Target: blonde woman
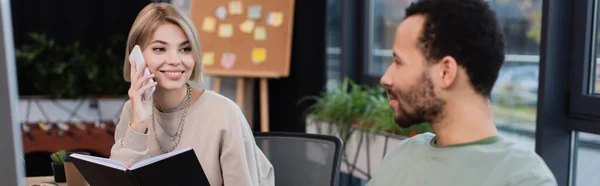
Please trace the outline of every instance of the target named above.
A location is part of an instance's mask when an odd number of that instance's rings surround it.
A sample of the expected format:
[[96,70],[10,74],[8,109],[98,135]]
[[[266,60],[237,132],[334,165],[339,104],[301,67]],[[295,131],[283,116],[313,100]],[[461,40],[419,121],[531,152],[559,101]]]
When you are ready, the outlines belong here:
[[[214,92],[190,86],[189,81],[202,82],[201,54],[197,32],[192,22],[177,9],[167,3],[151,3],[141,10],[133,24],[128,37],[124,65],[124,78],[131,83],[129,93],[130,100],[125,103],[116,131],[114,144],[111,151],[111,158],[130,165],[141,160],[182,148],[193,147],[211,185],[274,185],[274,175],[272,165],[256,145],[252,132],[239,107],[230,100]],[[128,59],[128,55],[137,44],[141,47],[146,64],[140,69],[132,68]],[[143,92],[153,87],[157,88],[150,100],[143,99]],[[151,75],[143,75],[143,67],[148,67]],[[155,79],[154,83],[143,85],[150,78]]]

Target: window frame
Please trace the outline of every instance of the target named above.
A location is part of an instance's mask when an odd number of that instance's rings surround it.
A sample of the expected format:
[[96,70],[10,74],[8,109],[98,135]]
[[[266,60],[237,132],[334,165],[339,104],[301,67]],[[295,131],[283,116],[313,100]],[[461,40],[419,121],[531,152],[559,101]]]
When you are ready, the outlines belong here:
[[[589,77],[593,77],[592,69],[593,59],[599,57],[594,54],[595,49],[600,46],[596,46],[598,40],[594,39],[598,34],[596,16],[598,16],[598,8],[593,8],[598,6],[594,0],[582,0],[580,1],[575,1],[573,5],[573,29],[572,44],[573,42],[572,53],[571,66],[569,98],[569,116],[574,119],[600,121],[600,112],[596,111],[600,109],[600,96],[590,94],[591,84],[596,82]],[[575,126],[588,132],[600,134],[600,125],[594,124],[591,126],[580,126],[586,123],[580,123]]]
[[597,43],[593,34],[595,14],[593,9],[597,2],[593,0],[569,1],[559,1],[543,0],[542,29],[542,39],[540,57],[540,84],[538,97],[538,107],[536,139],[536,152],[540,154],[554,174],[560,186],[576,185],[577,170],[578,132],[600,133],[600,127],[597,123],[600,118],[600,114],[592,112],[600,107],[600,98],[586,93],[590,87],[590,71],[593,46]]

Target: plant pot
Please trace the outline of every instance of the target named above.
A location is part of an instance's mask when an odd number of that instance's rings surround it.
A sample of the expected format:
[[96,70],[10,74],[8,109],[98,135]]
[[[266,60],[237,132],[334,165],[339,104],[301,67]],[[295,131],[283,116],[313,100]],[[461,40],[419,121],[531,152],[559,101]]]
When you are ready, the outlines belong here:
[[58,164],[52,163],[52,167],[54,179],[54,181],[58,183],[62,183],[66,182],[66,178],[65,174],[64,165],[62,164]]

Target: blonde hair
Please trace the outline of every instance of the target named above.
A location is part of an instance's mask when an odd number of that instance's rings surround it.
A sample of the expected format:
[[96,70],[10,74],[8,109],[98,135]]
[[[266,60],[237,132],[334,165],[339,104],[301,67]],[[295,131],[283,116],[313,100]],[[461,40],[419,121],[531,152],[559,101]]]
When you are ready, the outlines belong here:
[[130,71],[131,66],[128,58],[135,45],[140,45],[143,51],[149,43],[152,36],[158,27],[166,23],[171,23],[179,26],[183,30],[187,37],[191,46],[192,52],[195,60],[195,64],[190,79],[191,80],[197,83],[203,83],[201,57],[201,51],[197,32],[195,27],[191,20],[180,11],[168,3],[151,3],[139,12],[135,20],[128,35],[123,71],[125,81],[130,82]]

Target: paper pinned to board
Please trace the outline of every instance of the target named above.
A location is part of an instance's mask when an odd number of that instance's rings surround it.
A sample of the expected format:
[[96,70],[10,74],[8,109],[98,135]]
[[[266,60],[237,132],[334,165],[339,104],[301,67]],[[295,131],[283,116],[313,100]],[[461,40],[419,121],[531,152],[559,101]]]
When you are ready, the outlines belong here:
[[232,37],[233,33],[233,26],[230,24],[220,24],[219,27],[218,36],[222,38],[228,38]]
[[283,23],[283,13],[281,12],[270,12],[267,17],[267,24],[271,25],[272,26],[278,27],[282,25]]
[[221,5],[222,6],[217,7],[215,11],[215,15],[218,19],[223,20],[225,20],[227,16],[227,10],[225,6]]
[[240,24],[240,30],[244,33],[252,33],[255,24],[254,21],[250,20],[248,20],[244,21],[244,22]]
[[209,66],[214,64],[214,52],[204,52],[202,55],[202,64],[205,66]]
[[216,25],[216,19],[210,16],[208,16],[204,18],[202,25],[202,30],[206,32],[214,32]]
[[229,4],[229,14],[232,15],[238,15],[242,14],[243,10],[242,2],[240,1],[231,1]]
[[248,9],[248,18],[253,20],[257,20],[260,19],[261,15],[261,9],[262,9],[260,5],[250,5]]
[[254,39],[256,40],[263,41],[261,40],[266,40],[267,35],[265,27],[261,26],[257,26],[254,31]]
[[252,59],[253,63],[258,65],[259,64],[263,63],[266,59],[266,54],[267,52],[265,48],[254,48],[252,51]]
[[235,65],[236,59],[236,55],[232,53],[224,52],[221,61],[221,66],[225,69],[229,70],[230,69]]

